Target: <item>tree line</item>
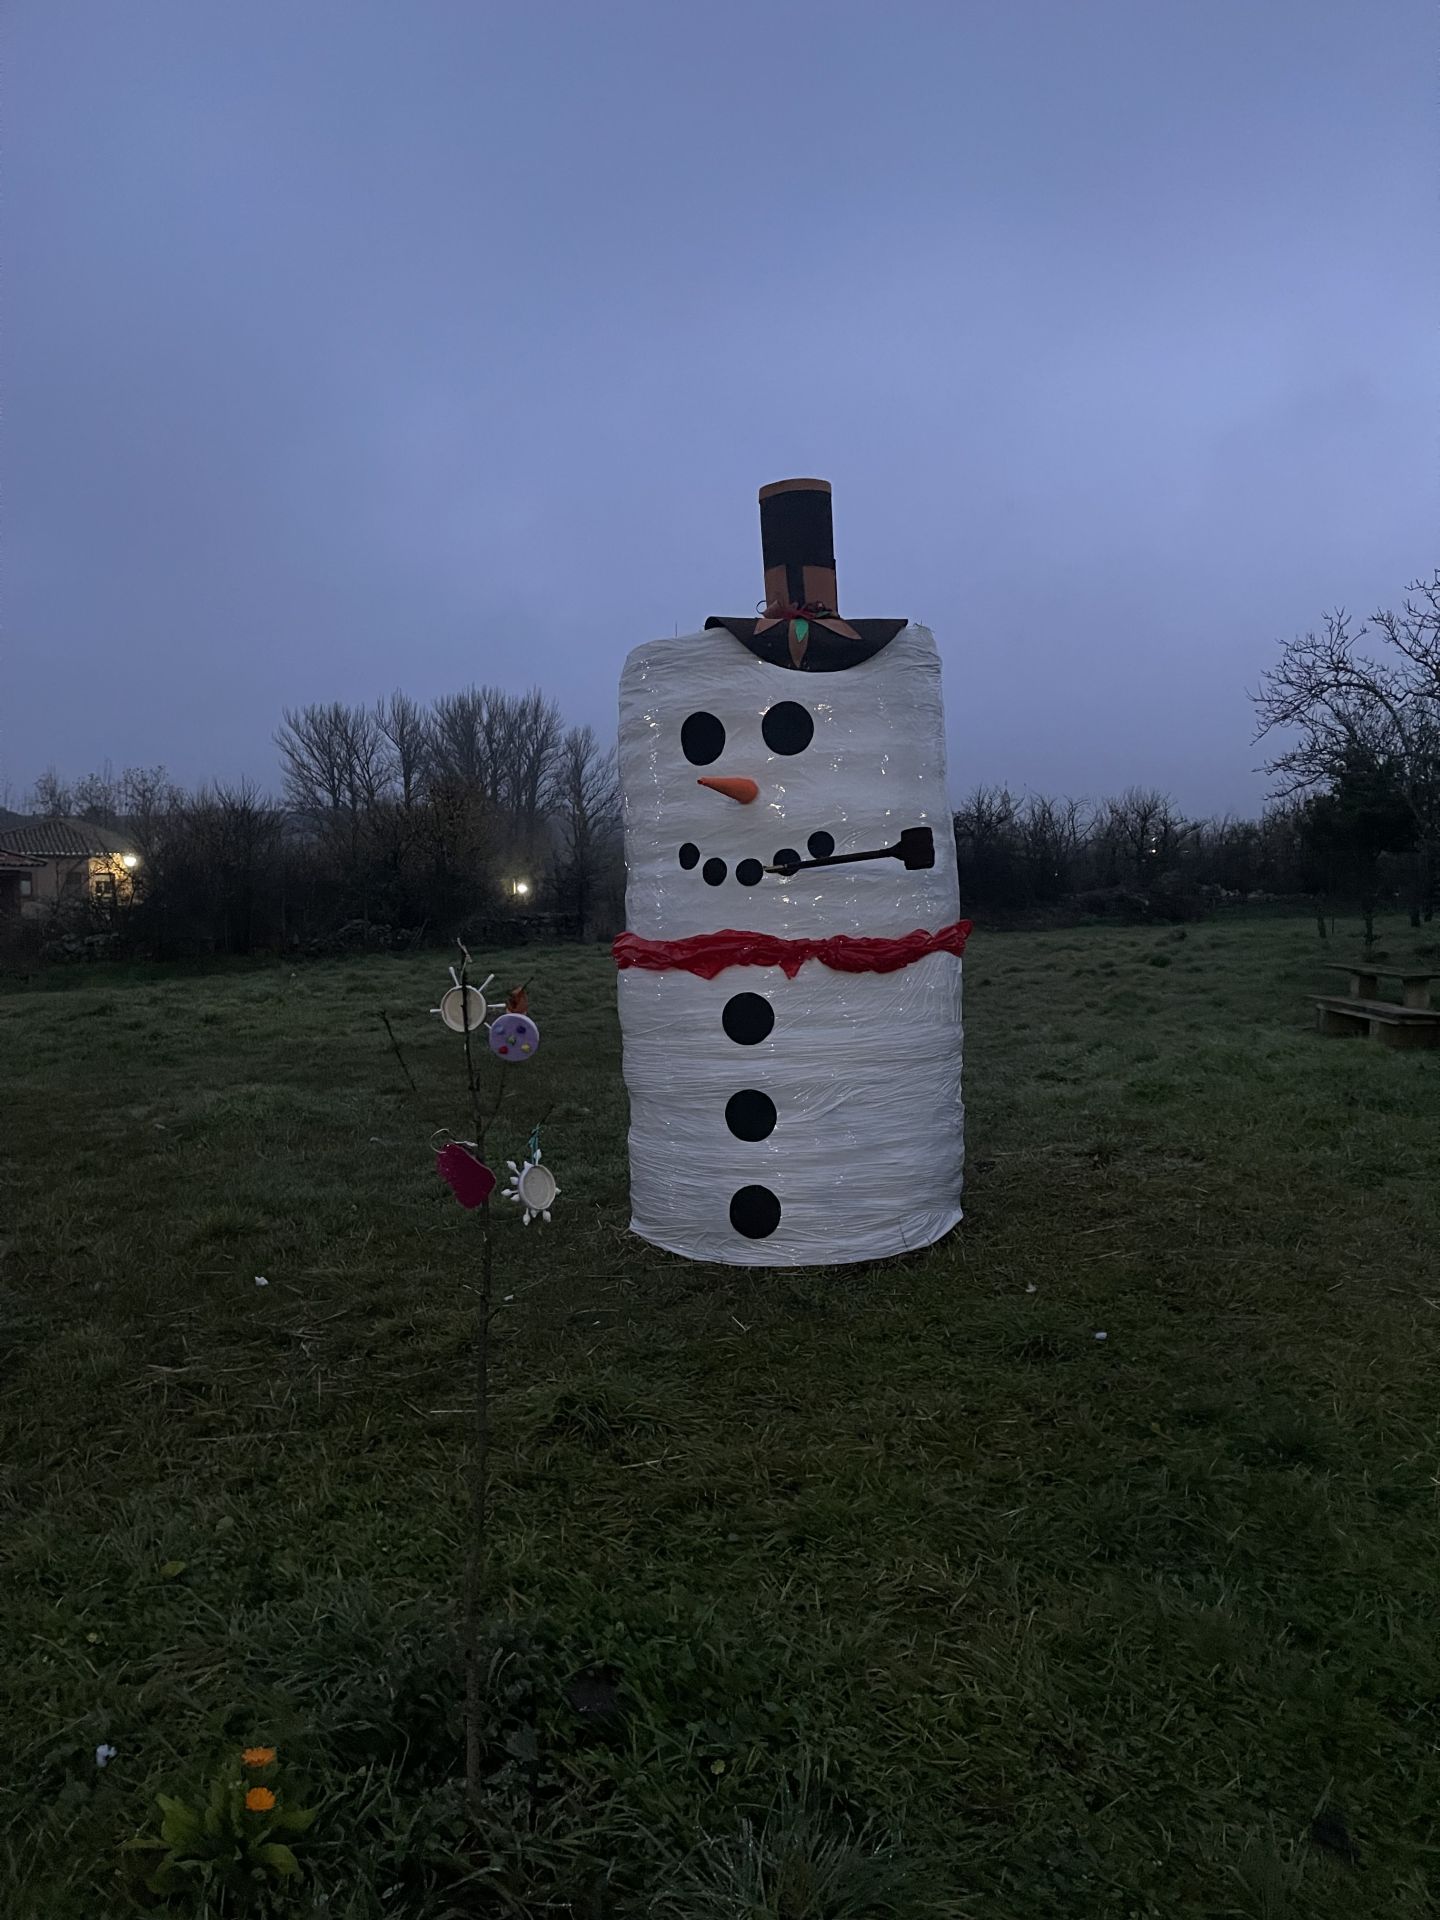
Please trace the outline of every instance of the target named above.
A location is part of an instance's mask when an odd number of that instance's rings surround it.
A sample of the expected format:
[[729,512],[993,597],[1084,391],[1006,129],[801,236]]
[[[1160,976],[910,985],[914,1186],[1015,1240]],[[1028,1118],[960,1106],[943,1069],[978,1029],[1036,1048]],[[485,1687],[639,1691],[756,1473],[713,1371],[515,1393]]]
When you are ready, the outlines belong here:
[[1135,787],[1094,805],[1033,795],[1019,800],[1003,787],[980,787],[954,816],[966,903],[1001,914],[1035,915],[1058,911],[1180,916],[1218,902],[1268,897],[1310,900],[1323,937],[1328,909],[1359,909],[1368,944],[1380,906],[1400,903],[1416,928],[1432,921],[1440,888],[1440,577],[1412,583],[1399,613],[1383,609],[1357,628],[1342,609],[1326,617],[1322,630],[1288,640],[1253,694],[1258,742],[1275,743],[1265,767],[1275,783],[1270,804],[1258,820],[1187,820],[1167,794]]
[[1160,790],[1133,787],[1093,804],[1038,796],[1018,798],[1003,787],[978,787],[954,814],[965,907],[1017,922],[1085,917],[1180,920],[1226,905],[1286,901],[1310,906],[1324,935],[1327,913],[1359,907],[1372,916],[1382,900],[1402,900],[1416,925],[1433,914],[1433,894],[1418,885],[1415,863],[1353,837],[1351,813],[1335,816],[1336,801],[1328,795],[1268,807],[1260,818],[1190,819]]
[[[500,921],[541,918],[542,931],[605,938],[622,925],[624,879],[615,757],[588,726],[567,725],[556,702],[536,688],[521,695],[475,685],[422,706],[400,691],[368,707],[333,702],[286,710],[277,733],[283,792],[269,797],[248,781],[183,791],[159,768],[92,775],[69,786],[47,773],[31,797],[34,812],[123,826],[141,858],[141,883],[130,900],[87,904],[86,913],[138,950],[161,954],[271,950],[493,934]],[[979,786],[958,806],[953,820],[966,912],[995,918],[1182,917],[1223,902],[1270,898],[1311,901],[1321,933],[1336,906],[1360,910],[1369,940],[1381,905],[1402,903],[1416,927],[1432,919],[1440,883],[1440,574],[1411,586],[1400,613],[1383,611],[1357,627],[1339,610],[1314,631],[1285,642],[1251,698],[1276,789],[1260,819],[1188,819],[1166,793],[1138,786],[1093,803]]]
[[584,937],[619,924],[623,893],[619,795],[613,751],[602,747],[591,727],[566,725],[556,702],[536,689],[519,695],[485,685],[442,697],[426,708],[400,691],[370,706],[323,703],[286,710],[275,737],[281,763],[282,794],[269,796],[249,780],[184,790],[161,767],[99,773],[67,786],[51,772],[36,784],[34,811],[122,828],[139,857],[138,884],[127,901],[85,904],[90,931],[109,931],[134,950],[164,955],[388,944],[467,933],[494,938],[497,921],[541,915],[558,929]]

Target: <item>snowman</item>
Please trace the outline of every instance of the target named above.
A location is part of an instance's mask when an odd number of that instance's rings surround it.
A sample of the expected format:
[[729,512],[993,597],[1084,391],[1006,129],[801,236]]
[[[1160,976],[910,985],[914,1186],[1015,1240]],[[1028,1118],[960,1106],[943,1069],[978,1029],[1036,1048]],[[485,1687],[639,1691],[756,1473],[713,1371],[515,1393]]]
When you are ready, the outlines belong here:
[[869,1261],[933,1244],[962,1219],[961,956],[965,942],[946,782],[940,658],[930,631],[902,620],[843,621],[837,613],[829,485],[794,479],[760,491],[766,598],[759,619],[711,619],[702,633],[644,644],[629,655],[621,678],[619,756],[625,815],[627,930],[615,943],[630,1128],[632,1231],[686,1258],[766,1267]]

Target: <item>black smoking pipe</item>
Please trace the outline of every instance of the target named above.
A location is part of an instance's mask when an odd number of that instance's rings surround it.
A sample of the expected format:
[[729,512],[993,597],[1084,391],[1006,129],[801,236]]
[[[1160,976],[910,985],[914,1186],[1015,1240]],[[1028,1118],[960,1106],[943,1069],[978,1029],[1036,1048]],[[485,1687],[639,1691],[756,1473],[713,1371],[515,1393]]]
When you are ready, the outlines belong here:
[[932,868],[935,863],[933,833],[929,827],[915,827],[903,830],[899,841],[895,846],[846,855],[836,855],[767,867],[767,872],[788,877],[802,869],[825,867],[857,861],[897,857],[908,871]]

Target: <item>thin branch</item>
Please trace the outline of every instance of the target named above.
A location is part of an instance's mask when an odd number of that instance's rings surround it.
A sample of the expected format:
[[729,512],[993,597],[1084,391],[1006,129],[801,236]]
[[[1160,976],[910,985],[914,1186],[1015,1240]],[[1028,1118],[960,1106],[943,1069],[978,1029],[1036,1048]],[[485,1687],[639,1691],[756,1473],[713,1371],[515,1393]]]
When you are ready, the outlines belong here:
[[[481,1816],[482,1704],[481,1644],[487,1571],[489,1416],[489,1344],[493,1289],[493,1224],[488,1196],[480,1205],[481,1273],[476,1309],[473,1349],[474,1400],[471,1460],[471,1531],[465,1572],[465,1766],[467,1799],[473,1819]],[[476,1077],[468,993],[470,962],[469,950],[460,942],[462,961],[458,977],[468,1086],[475,1123],[477,1152],[485,1159],[485,1127]]]
[[393,1050],[412,1092],[419,1097],[419,1089],[405,1060],[397,1038],[394,1032],[387,1012],[381,1009],[380,1017],[385,1026]]

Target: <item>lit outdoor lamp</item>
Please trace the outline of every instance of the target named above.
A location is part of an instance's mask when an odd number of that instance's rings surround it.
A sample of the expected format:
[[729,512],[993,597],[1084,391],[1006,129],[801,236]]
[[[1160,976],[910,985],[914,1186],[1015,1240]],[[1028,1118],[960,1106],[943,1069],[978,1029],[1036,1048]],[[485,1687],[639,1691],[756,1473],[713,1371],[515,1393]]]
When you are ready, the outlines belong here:
[[128,870],[134,870],[140,863],[139,856],[132,853],[127,853],[121,856],[121,864]]
[[512,881],[512,894],[519,897],[527,896],[530,891],[529,881],[521,880]]

